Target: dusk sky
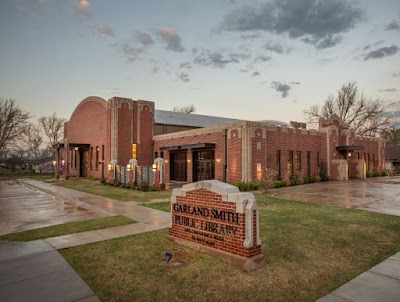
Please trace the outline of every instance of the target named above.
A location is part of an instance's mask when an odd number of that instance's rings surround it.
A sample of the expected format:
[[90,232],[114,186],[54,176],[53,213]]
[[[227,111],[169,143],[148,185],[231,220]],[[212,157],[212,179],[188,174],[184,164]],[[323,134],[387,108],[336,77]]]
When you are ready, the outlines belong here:
[[68,119],[79,102],[88,96],[99,96],[107,100],[113,96],[154,101],[157,109],[171,110],[175,106],[195,104],[197,113],[251,120],[305,121],[303,110],[314,104],[322,103],[329,94],[334,94],[345,81],[356,81],[367,96],[383,99],[389,110],[400,110],[400,0],[365,0],[355,1],[333,0],[290,0],[251,1],[219,0],[188,1],[78,0],[0,0],[0,98],[13,98],[20,106],[37,117],[55,112],[60,116]]

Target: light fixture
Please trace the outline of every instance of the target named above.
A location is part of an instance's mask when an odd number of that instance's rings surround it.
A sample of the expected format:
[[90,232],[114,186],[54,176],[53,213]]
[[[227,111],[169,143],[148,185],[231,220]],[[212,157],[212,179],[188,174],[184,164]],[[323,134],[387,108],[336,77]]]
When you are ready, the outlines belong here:
[[220,161],[220,159],[218,157],[217,160],[218,164]]
[[348,155],[350,158],[352,156],[351,152],[349,152]]
[[61,162],[63,166],[65,164],[65,160],[63,160]]
[[79,148],[77,147],[75,147],[75,151],[78,151]]
[[110,164],[108,164],[108,170],[111,171],[112,169],[112,165]]
[[56,160],[53,160],[53,164],[55,167],[56,163]]
[[192,160],[188,159],[187,162],[190,163],[191,161]]
[[165,160],[165,163],[168,163],[168,160]]
[[155,163],[152,165],[152,169],[154,173],[155,172],[157,168],[157,165]]
[[166,263],[168,266],[170,259],[171,261],[172,255],[173,257],[173,253],[172,251],[168,251],[163,255],[162,259],[167,262]]
[[131,166],[128,162],[127,166],[127,170],[128,172],[131,171]]

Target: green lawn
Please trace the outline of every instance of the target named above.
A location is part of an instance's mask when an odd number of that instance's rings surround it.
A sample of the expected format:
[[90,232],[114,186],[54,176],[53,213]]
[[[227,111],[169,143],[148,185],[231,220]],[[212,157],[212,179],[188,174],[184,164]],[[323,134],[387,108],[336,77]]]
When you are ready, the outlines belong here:
[[166,212],[170,212],[171,204],[170,202],[159,202],[155,203],[146,203],[140,204],[146,207],[152,208],[154,209],[161,210]]
[[[78,247],[61,251],[63,255],[95,292],[102,301],[314,301],[400,250],[400,217],[380,214],[351,209],[344,209],[285,200],[268,197],[266,206],[262,201],[262,196],[259,200],[260,232],[262,243],[262,251],[265,256],[264,267],[250,273],[245,273],[241,270],[216,258],[202,254],[176,244],[166,238],[167,229]],[[175,270],[167,268],[162,262],[162,255],[168,250],[173,250],[175,259],[183,261],[187,266]],[[162,205],[148,204],[148,206],[165,207],[168,203]]]
[[101,184],[99,180],[87,179],[74,179],[66,181],[56,180],[52,182],[52,184],[68,188],[109,198],[122,201],[136,201],[140,202],[147,201],[152,199],[167,198],[171,197],[171,191],[156,191],[144,192],[136,190],[127,189],[119,187],[114,187],[106,185]]
[[31,171],[18,170],[14,171],[14,172],[9,169],[0,168],[0,180],[12,180],[24,178],[29,178],[33,179],[46,181],[54,178],[54,174],[53,173],[47,174],[38,174]]
[[52,226],[42,228],[4,235],[0,236],[0,240],[7,241],[30,241],[69,234],[102,229],[112,227],[125,225],[135,223],[135,221],[120,215],[116,215],[118,216],[107,217],[87,220]]

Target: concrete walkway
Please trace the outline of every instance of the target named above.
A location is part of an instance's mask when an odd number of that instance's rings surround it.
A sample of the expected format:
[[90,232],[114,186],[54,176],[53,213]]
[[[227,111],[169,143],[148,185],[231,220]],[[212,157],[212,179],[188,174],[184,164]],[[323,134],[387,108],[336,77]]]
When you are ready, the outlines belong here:
[[400,252],[389,258],[345,284],[329,294],[316,301],[318,302],[400,302]]
[[[55,186],[33,180],[22,180],[7,186],[3,185],[0,191],[3,200],[0,217],[10,220],[0,226],[0,233],[10,233],[10,230],[30,229],[57,224],[64,221],[71,221],[100,217],[112,216],[117,214],[123,215],[138,222],[134,224],[55,237],[29,242],[0,242],[0,300],[17,302],[26,301],[41,301],[96,302],[100,300],[58,252],[57,249],[62,249],[161,229],[168,227],[170,220],[170,214],[161,211],[140,206],[131,202],[122,202],[69,189]],[[19,201],[11,210],[9,200],[17,193]],[[31,210],[20,213],[18,206],[28,206]],[[39,217],[37,211],[41,212]]]
[[123,202],[66,188],[59,187],[38,181],[28,179],[20,182],[25,185],[63,199],[70,204],[74,204],[86,209],[90,209],[91,212],[111,215],[114,214],[122,215],[138,222],[134,224],[72,234],[54,237],[44,240],[57,249],[69,248],[86,244],[98,242],[121,237],[162,229],[168,227],[170,222],[170,214],[165,212],[141,206],[132,202]]
[[61,255],[50,245],[42,240],[38,240],[25,243],[21,242],[16,242],[0,243],[0,300],[10,302],[20,302],[25,301],[36,302],[51,301],[55,302],[68,301],[93,302],[100,301],[94,293]]

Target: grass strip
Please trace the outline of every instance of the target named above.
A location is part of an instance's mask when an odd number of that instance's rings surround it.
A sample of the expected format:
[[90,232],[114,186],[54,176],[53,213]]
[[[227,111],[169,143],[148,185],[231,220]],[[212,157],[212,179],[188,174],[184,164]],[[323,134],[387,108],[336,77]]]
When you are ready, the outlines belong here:
[[135,221],[121,215],[106,217],[87,220],[74,222],[30,230],[17,233],[8,234],[0,236],[0,240],[7,241],[20,241],[24,242],[64,235],[107,228],[135,223]]
[[[218,259],[176,244],[166,238],[167,230],[163,230],[126,237],[64,250],[60,252],[103,301],[314,301],[321,297],[400,250],[400,217],[387,215],[352,209],[345,209],[278,199],[268,197],[265,205],[262,198],[258,200],[260,223],[260,234],[262,242],[262,252],[265,256],[264,268],[248,273]],[[166,250],[172,250],[174,254],[173,259],[187,263],[184,267],[174,270],[167,268],[161,259]]]
[[147,203],[139,204],[146,207],[163,211],[168,212],[170,212],[171,208],[171,203],[169,202],[158,202],[154,203]]
[[101,184],[99,180],[87,179],[77,179],[79,180],[57,181],[51,183],[55,185],[80,191],[97,195],[104,197],[122,201],[135,201],[142,202],[147,201],[152,199],[167,198],[171,197],[171,191],[152,191],[146,192],[118,187],[115,187]]

